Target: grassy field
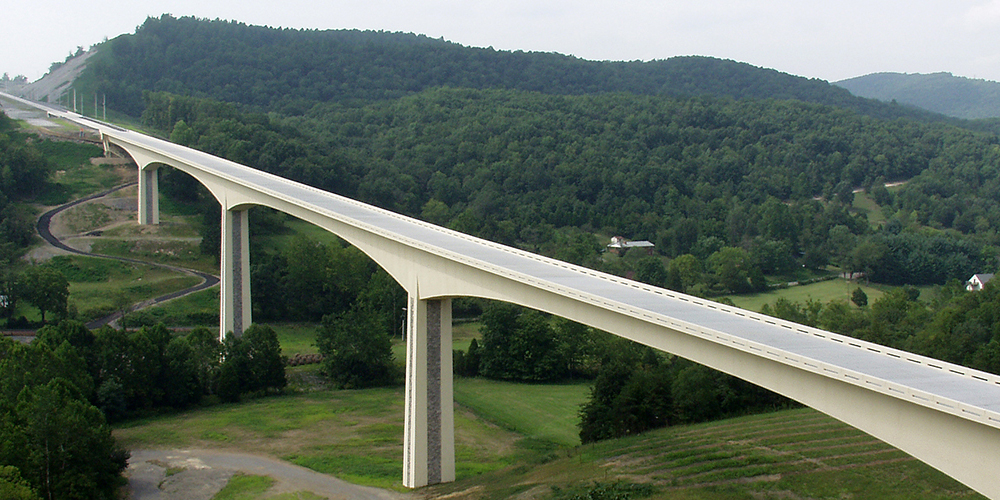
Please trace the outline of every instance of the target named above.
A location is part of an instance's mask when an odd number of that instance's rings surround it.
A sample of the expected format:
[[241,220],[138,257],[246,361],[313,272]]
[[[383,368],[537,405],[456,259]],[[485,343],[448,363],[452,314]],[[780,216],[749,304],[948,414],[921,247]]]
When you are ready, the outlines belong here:
[[855,194],[852,206],[853,209],[866,215],[872,227],[877,227],[881,224],[885,223],[886,219],[881,207],[866,193],[862,191]]
[[479,378],[456,378],[454,389],[456,402],[471,409],[478,415],[482,415],[501,426],[531,439],[550,442],[565,446],[574,446],[580,443],[577,425],[579,421],[578,410],[589,394],[590,381],[561,384],[523,384],[495,381]]
[[67,142],[46,140],[37,142],[36,145],[46,157],[55,164],[56,169],[52,174],[53,183],[46,186],[46,190],[35,198],[35,202],[49,206],[61,204],[135,179],[137,174],[134,170],[112,165],[91,165],[90,158],[103,156],[102,148],[94,145],[84,145]]
[[850,303],[850,294],[859,286],[867,294],[870,303],[884,294],[880,289],[855,281],[850,281],[842,279],[833,279],[804,285],[773,290],[763,293],[751,295],[734,295],[728,296],[738,307],[753,311],[760,311],[764,304],[773,304],[778,298],[784,298],[793,302],[803,303],[810,299],[824,303],[834,300],[841,300]]
[[[478,380],[456,381],[456,428],[457,482],[426,488],[420,492],[428,497],[504,499],[524,494],[523,498],[564,499],[567,492],[588,490],[595,484],[647,484],[653,499],[929,499],[982,498],[953,480],[893,448],[811,409],[799,409],[660,430],[622,439],[581,446],[560,446],[529,428],[543,420],[559,421],[562,428],[547,435],[568,435],[575,431],[575,405],[569,402],[583,393],[563,386],[521,386]],[[270,455],[357,483],[401,490],[403,394],[398,388],[357,391],[316,391],[248,401],[237,405],[222,405],[129,423],[115,429],[115,437],[128,448],[176,447],[224,449]],[[498,405],[465,405],[470,391],[476,394],[470,400],[493,399]],[[265,498],[267,494],[249,492],[241,498]],[[503,408],[520,405],[520,412]]]
[[[636,482],[652,480],[664,493],[653,498],[779,498],[868,498],[891,499],[974,497],[967,489],[955,481],[876,439],[810,409],[801,409],[671,429],[597,445],[583,450],[584,458],[601,462],[620,478]],[[608,457],[621,457],[617,462],[609,462]]]
[[318,325],[312,324],[288,323],[269,324],[275,331],[282,348],[283,355],[291,357],[297,354],[313,354],[319,352],[315,344],[316,334]]
[[[175,415],[133,422],[115,429],[115,437],[127,448],[171,448],[176,447],[224,449],[266,454],[357,483],[402,490],[403,388],[357,391],[320,391],[254,400],[235,405],[220,405]],[[457,470],[459,477],[468,478],[507,467],[517,456],[525,454],[516,444],[520,436],[485,421],[467,410],[456,411],[456,440]]]
[[104,259],[74,255],[52,258],[52,264],[66,276],[70,284],[69,306],[77,311],[81,319],[88,320],[95,319],[113,311],[116,293],[123,290],[133,303],[137,303],[176,290],[195,285],[199,282],[198,278],[154,267]]
[[215,287],[182,297],[132,314],[131,316],[144,324],[153,324],[162,323],[172,326],[184,326],[189,327],[202,326],[210,328],[218,328],[219,322],[219,289]]
[[[596,485],[645,485],[651,499],[929,499],[982,498],[953,480],[880,441],[810,409],[797,409],[701,424],[663,429],[622,439],[580,446],[577,435],[578,408],[587,396],[588,384],[529,385],[460,378],[455,380],[457,481],[420,490],[421,497],[434,498],[450,495],[457,499],[505,499],[514,497],[556,500],[586,494]],[[218,405],[117,426],[114,436],[129,448],[213,448],[269,455],[354,482],[402,491],[403,390],[398,388],[345,391],[328,390],[315,383],[317,364],[287,370],[298,392],[231,405]],[[285,353],[308,347],[314,331],[310,325],[277,325]],[[258,479],[242,479],[230,489],[247,499],[269,498]]]

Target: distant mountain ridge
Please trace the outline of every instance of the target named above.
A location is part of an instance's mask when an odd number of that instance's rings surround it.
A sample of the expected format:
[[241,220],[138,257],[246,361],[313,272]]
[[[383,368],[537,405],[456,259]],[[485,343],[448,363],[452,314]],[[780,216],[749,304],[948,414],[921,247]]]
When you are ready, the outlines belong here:
[[941,72],[930,74],[876,73],[833,83],[848,90],[854,95],[889,102],[893,101],[919,107],[933,112],[964,119],[1000,118],[1000,83],[991,81],[954,76],[950,73]]
[[81,86],[107,95],[109,105],[136,116],[143,110],[143,91],[163,91],[236,103],[258,109],[293,115],[303,113],[318,102],[364,103],[410,95],[433,87],[502,88],[566,95],[620,92],[653,95],[792,99],[845,108],[880,118],[913,117],[932,120],[942,118],[917,110],[857,97],[823,80],[809,79],[729,60],[692,56],[645,62],[590,61],[553,53],[497,51],[491,48],[472,48],[420,35],[350,30],[317,31],[267,28],[234,22],[165,15],[149,19],[131,35],[122,35],[99,46],[98,53],[81,78]]

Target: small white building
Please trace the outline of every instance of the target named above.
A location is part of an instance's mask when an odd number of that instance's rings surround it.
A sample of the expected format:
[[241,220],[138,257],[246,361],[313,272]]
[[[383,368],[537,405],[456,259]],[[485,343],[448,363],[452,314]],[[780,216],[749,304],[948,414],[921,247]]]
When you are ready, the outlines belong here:
[[611,244],[607,245],[611,252],[620,255],[624,255],[629,248],[645,248],[648,255],[653,255],[653,249],[655,245],[651,242],[645,240],[639,241],[631,241],[619,236],[615,236],[611,238]]
[[982,274],[975,274],[967,281],[966,286],[967,291],[980,291],[984,287],[986,283],[993,279],[994,274],[988,273]]

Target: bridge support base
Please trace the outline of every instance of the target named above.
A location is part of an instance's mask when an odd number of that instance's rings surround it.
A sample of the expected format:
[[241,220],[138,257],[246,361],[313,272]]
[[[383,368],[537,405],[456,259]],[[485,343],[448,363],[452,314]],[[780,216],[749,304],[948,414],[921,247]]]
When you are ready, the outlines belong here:
[[455,470],[453,392],[451,300],[420,300],[412,295],[408,298],[406,379],[403,482],[406,487],[413,488],[455,480]]
[[231,332],[239,337],[251,323],[249,247],[248,228],[248,213],[246,209],[240,210],[223,210],[222,221],[220,303],[220,338],[224,340],[226,333]]

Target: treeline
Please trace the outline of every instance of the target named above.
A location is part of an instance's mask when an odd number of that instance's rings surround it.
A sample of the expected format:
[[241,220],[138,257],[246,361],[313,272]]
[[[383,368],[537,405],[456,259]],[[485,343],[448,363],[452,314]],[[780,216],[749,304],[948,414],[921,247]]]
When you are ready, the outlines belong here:
[[436,87],[517,89],[556,95],[575,95],[614,92],[654,95],[711,95],[762,99],[767,98],[792,99],[843,107],[886,119],[907,116],[934,119],[932,114],[855,97],[845,90],[820,80],[802,78],[733,61],[702,57],[681,57],[648,62],[597,62],[551,53],[528,53],[464,47],[454,43],[411,34],[349,30],[331,31],[277,29],[234,22],[165,15],[148,19],[131,35],[123,35],[103,44],[81,81],[106,95],[115,108],[137,117],[143,112],[143,91],[162,91],[214,99],[290,115],[300,115],[318,103],[333,102],[352,105],[395,99]]
[[876,300],[863,307],[854,307],[839,299],[826,304],[813,301],[797,303],[781,299],[764,307],[763,313],[884,345],[1000,375],[1000,287],[989,283],[981,292],[966,292],[963,282],[955,280],[923,297],[916,287],[904,287],[892,289]]
[[43,344],[52,349],[62,348],[73,351],[81,363],[80,385],[83,394],[99,408],[110,422],[146,415],[164,409],[183,409],[201,403],[204,397],[215,396],[224,401],[238,401],[242,395],[283,389],[286,384],[283,360],[275,332],[270,327],[254,324],[239,337],[229,335],[223,343],[216,332],[200,327],[185,335],[175,335],[162,325],[129,331],[107,327],[92,331],[75,321],[64,321],[38,329],[32,348]]
[[34,214],[27,211],[25,207],[16,202],[29,200],[45,188],[52,165],[36,147],[29,142],[28,136],[18,131],[15,122],[4,114],[0,112],[0,269],[9,269],[12,261],[20,257],[34,239]]
[[17,130],[16,122],[0,112],[0,317],[5,318],[10,327],[19,301],[24,300],[40,308],[43,318],[46,312],[65,313],[68,284],[58,272],[48,268],[30,268],[24,271],[18,262],[35,239],[34,221],[35,215],[26,202],[46,188],[49,174],[53,170],[52,165],[29,136]]
[[583,443],[621,437],[663,427],[708,421],[795,406],[794,402],[777,394],[739,379],[681,358],[658,355],[650,348],[633,347],[603,364],[591,390],[588,400],[580,407],[580,438]]

